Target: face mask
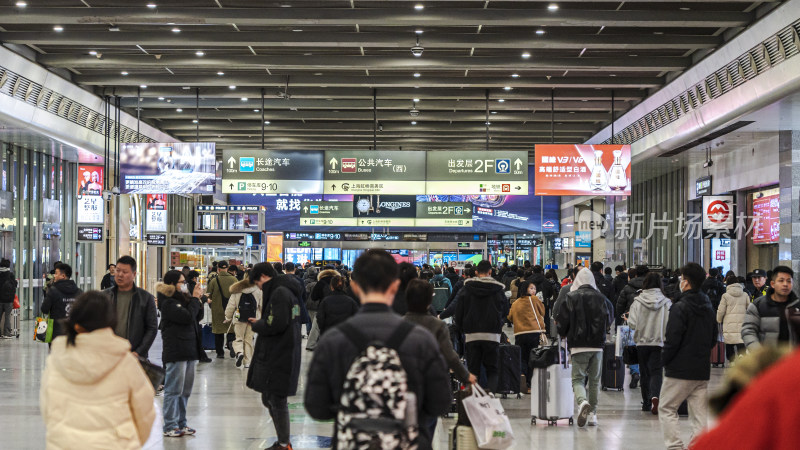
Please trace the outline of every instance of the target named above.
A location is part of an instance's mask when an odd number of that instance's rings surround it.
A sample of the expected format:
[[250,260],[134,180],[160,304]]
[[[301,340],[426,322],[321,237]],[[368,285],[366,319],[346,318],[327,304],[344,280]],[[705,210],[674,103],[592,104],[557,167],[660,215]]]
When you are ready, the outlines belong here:
[[182,284],[180,287],[180,292],[189,294],[188,293],[188,286],[186,284]]

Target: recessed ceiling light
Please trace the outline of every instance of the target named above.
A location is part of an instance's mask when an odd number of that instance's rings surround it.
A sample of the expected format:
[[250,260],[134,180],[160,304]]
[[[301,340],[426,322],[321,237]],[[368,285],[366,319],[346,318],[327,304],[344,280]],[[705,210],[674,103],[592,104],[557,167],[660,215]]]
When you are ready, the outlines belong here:
[[485,122],[485,125],[491,125],[491,122],[487,122],[489,121]]
[[659,31],[655,31],[654,34],[657,35],[663,35],[664,33]]
[[307,56],[311,56],[314,54],[310,53],[305,53],[302,55]]
[[547,9],[550,11],[555,11],[559,9],[559,7],[557,4],[553,3],[551,3],[548,7]]
[[608,76],[612,77],[616,77],[616,74],[611,74]]
[[284,8],[289,8],[292,6],[289,4],[281,4],[280,6]]
[[416,32],[414,33],[419,34],[423,34],[424,31],[420,29],[418,29],[414,31]]
[[291,31],[296,32],[301,32],[304,30],[300,29],[294,29]]
[[165,100],[165,98],[163,97],[158,97],[158,100],[161,101]]
[[523,52],[521,55],[521,56],[523,59],[527,59],[531,57],[531,54],[528,52]]
[[687,11],[691,10],[691,8],[687,7],[681,7],[680,10]]
[[424,9],[424,5],[422,4],[418,4],[414,6],[414,8],[415,10],[420,11]]
[[266,121],[263,123],[269,125],[271,122],[270,121]]
[[97,55],[97,51],[90,51],[89,54],[93,56],[96,56]]
[[638,57],[638,54],[631,54],[628,56],[633,57]]
[[422,75],[419,73],[414,73],[413,76],[416,78],[418,78]]
[[505,91],[509,91],[512,90],[512,87],[508,86],[506,86],[503,88]]
[[122,71],[121,74],[123,76],[127,76],[128,74],[128,72],[126,71]]
[[63,31],[63,27],[59,25],[57,25],[53,27],[53,30],[57,32],[61,32]]
[[418,123],[415,121],[411,121],[411,125],[415,125]]
[[491,111],[491,114],[497,114],[497,111]]
[[194,119],[192,122],[196,124],[200,121],[196,120],[198,119]]
[[498,99],[498,102],[502,103],[506,101],[503,99]]
[[182,31],[179,28],[175,27],[174,29],[173,27],[171,31],[174,33],[179,33]]
[[176,112],[181,113],[179,112],[183,112],[182,108],[178,108],[177,107]]
[[318,72],[313,74],[316,76],[320,76],[324,74],[322,72]]
[[151,2],[150,4],[149,2],[146,6],[151,9],[155,9],[157,6],[156,4]]
[[219,76],[223,76],[224,74],[224,72],[220,71],[218,71],[217,74]]
[[242,97],[241,100],[243,102],[247,102],[248,100],[248,98],[246,97]]
[[260,112],[260,110],[258,109],[253,109],[253,112]]
[[520,75],[516,73],[514,73],[510,76],[513,78],[518,78]]
[[415,102],[415,103],[420,101],[420,100],[419,98],[415,98],[414,97],[413,102]]
[[147,85],[143,84],[139,86],[141,89],[146,89],[147,87]]
[[229,88],[231,90],[235,90],[236,88],[236,86],[234,85],[230,85]]
[[202,57],[206,54],[202,51],[197,51],[195,54],[199,57]]
[[26,7],[27,5],[28,4],[24,1],[17,1],[16,4],[17,7],[22,8]]
[[541,29],[537,29],[535,33],[538,35],[542,35],[545,34],[545,30]]

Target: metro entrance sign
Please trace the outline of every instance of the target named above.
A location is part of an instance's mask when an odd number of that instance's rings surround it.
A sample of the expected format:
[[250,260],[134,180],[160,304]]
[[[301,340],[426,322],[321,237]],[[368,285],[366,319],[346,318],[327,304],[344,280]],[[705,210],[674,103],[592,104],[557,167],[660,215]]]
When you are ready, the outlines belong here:
[[406,194],[410,195],[425,194],[425,173],[426,151],[325,151],[324,162],[324,194]]
[[258,149],[233,149],[223,150],[222,165],[222,193],[248,193],[253,194],[270,193],[274,194],[279,193],[289,194],[296,193],[321,194],[323,181],[323,153],[319,151],[277,151]]
[[528,156],[527,151],[495,151],[491,152],[475,151],[464,151],[460,152],[446,151],[433,151],[427,153],[427,170],[426,193],[444,195],[475,195],[488,194],[511,195],[528,195]]

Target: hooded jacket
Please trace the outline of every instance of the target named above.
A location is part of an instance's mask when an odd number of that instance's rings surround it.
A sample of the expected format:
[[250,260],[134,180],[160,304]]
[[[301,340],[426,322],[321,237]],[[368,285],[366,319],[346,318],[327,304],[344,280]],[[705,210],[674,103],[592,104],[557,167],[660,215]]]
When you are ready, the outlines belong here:
[[[130,343],[133,350],[141,357],[146,358],[158,332],[158,324],[157,311],[154,297],[148,292],[133,285],[133,295],[130,304],[128,318],[128,336],[126,337]],[[107,295],[112,302],[116,305],[116,298],[119,286],[115,286],[102,292]]]
[[71,308],[76,299],[82,292],[77,286],[74,281],[70,279],[60,280],[55,282],[48,291],[40,308],[43,314],[49,314],[50,319],[63,319],[68,317]]
[[718,336],[714,311],[710,301],[707,296],[698,290],[684,291],[670,309],[662,355],[662,359],[665,369],[665,375],[672,378],[691,380],[710,380],[710,363],[711,349],[716,345]]
[[261,318],[252,325],[252,330],[258,334],[246,383],[248,387],[259,392],[283,396],[296,396],[301,360],[300,310],[299,301],[301,295],[299,285],[289,278],[294,275],[278,275],[262,285],[263,304]]
[[357,302],[352,298],[344,293],[344,291],[331,291],[320,303],[316,318],[320,334],[353,316],[358,312],[359,306]]
[[16,294],[17,284],[14,274],[8,267],[0,267],[0,303],[12,303],[15,295]]
[[735,283],[728,286],[726,292],[722,296],[717,313],[717,322],[722,324],[722,330],[725,344],[742,344],[743,342],[741,333],[742,327],[750,301],[748,293],[744,291],[742,284]]
[[320,272],[317,277],[317,281],[308,297],[307,305],[306,305],[309,311],[317,311],[322,300],[330,291],[330,283],[333,277],[341,274],[333,269],[327,269]]
[[669,310],[672,302],[663,293],[659,288],[645,289],[636,297],[632,306],[629,312],[628,324],[631,329],[635,330],[634,339],[636,345],[647,346],[654,346],[663,347],[669,315]]
[[624,288],[628,283],[628,276],[626,272],[620,272],[613,280],[612,284],[614,288],[614,298],[610,299],[616,304],[618,298]]
[[629,281],[627,285],[623,288],[618,297],[615,307],[617,318],[621,318],[622,314],[629,312],[635,298],[638,294],[638,291],[642,290],[644,278],[642,277],[635,277]]
[[160,326],[163,344],[162,349],[162,363],[167,363],[183,361],[192,361],[199,360],[201,350],[198,344],[198,332],[197,323],[204,317],[204,309],[198,298],[192,298],[177,291],[175,286],[170,284],[159,284],[156,288],[158,299],[158,307],[161,313],[161,321]]
[[577,349],[596,349],[600,351],[605,345],[606,332],[613,318],[613,311],[609,310],[608,300],[597,290],[592,272],[586,268],[582,268],[578,273],[563,304],[559,308],[556,321],[559,334],[567,337],[567,343],[571,352]]
[[[785,316],[781,316],[782,307],[771,299],[774,290],[769,288],[766,295],[759,298],[752,303],[748,305],[741,331],[742,339],[747,348],[752,350],[765,343],[769,343],[773,344],[778,342],[780,333],[781,321],[786,321]],[[786,303],[786,309],[800,305],[800,301],[794,292],[791,292]],[[787,324],[790,342],[795,343],[797,339],[793,332],[792,327]]]
[[454,320],[458,330],[466,335],[466,342],[477,340],[500,342],[500,336],[505,318],[509,311],[509,304],[505,296],[505,288],[503,284],[490,277],[477,277],[466,280],[464,286],[458,294],[456,309]]
[[39,407],[46,427],[47,449],[140,449],[148,439],[155,417],[153,387],[137,360],[131,353],[131,348],[128,341],[115,335],[110,327],[76,335],[75,346],[67,346],[66,337],[59,337],[53,340],[50,354],[47,359],[41,382]]
[[448,296],[452,293],[453,289],[453,287],[449,279],[445,277],[445,276],[441,274],[436,274],[430,281],[430,283],[435,286],[436,284],[440,284],[445,286],[448,287]]
[[533,273],[527,280],[536,285],[537,292],[539,292],[542,294],[542,298],[544,302],[548,302],[552,301],[553,291],[552,287],[548,281],[545,277],[543,273]]
[[239,302],[243,293],[250,294],[254,296],[257,302],[256,319],[260,319],[262,311],[263,292],[254,284],[249,281],[246,277],[245,279],[232,285],[230,289],[231,296],[225,311],[225,319],[232,331],[233,327],[230,323],[234,321],[234,314],[238,308]]

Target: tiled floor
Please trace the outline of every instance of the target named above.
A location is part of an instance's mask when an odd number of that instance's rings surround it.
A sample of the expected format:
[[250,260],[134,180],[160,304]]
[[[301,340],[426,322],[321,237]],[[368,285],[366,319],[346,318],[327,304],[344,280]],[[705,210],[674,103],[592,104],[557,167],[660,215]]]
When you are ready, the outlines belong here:
[[[245,372],[235,369],[233,359],[228,358],[207,364],[200,364],[188,410],[189,425],[199,430],[196,436],[163,441],[157,423],[146,449],[263,449],[274,442],[275,434],[270,419],[260,401],[260,396],[244,386]],[[598,417],[601,426],[583,429],[567,426],[564,421],[557,427],[549,427],[545,424],[530,425],[530,396],[502,401],[511,420],[516,437],[515,449],[622,449],[664,449],[657,417],[640,411],[640,394],[638,389],[632,390],[626,388],[623,392],[601,392]],[[39,414],[38,397],[40,379],[48,346],[35,343],[27,337],[31,324],[26,323],[24,337],[17,340],[0,340],[0,449],[27,449],[44,448],[44,426]],[[289,400],[294,448],[323,448],[329,445],[332,424],[312,421],[302,408],[302,394]],[[435,449],[446,449],[447,430],[454,424],[454,419],[440,420],[435,440]],[[160,360],[160,338],[151,351],[151,360]],[[717,384],[723,369],[712,369],[712,384]],[[688,421],[682,420],[685,438],[688,439]],[[304,368],[309,360],[310,352],[304,352]],[[153,399],[160,412],[161,397]],[[304,388],[302,377],[300,390]]]

